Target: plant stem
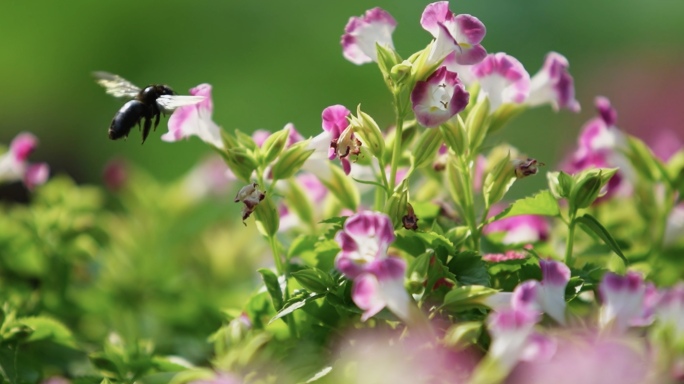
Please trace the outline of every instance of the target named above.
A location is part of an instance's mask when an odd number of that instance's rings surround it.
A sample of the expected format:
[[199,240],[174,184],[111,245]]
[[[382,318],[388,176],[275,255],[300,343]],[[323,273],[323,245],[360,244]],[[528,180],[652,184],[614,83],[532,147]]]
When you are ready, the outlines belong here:
[[463,201],[464,205],[463,209],[466,216],[465,218],[470,229],[473,248],[475,251],[479,251],[480,247],[480,228],[478,228],[475,211],[473,185],[472,168],[469,161],[465,157],[459,156],[460,167],[461,169],[462,190],[464,194]]
[[396,184],[396,175],[399,161],[401,157],[403,126],[404,114],[399,95],[395,95],[394,99],[396,119],[395,135],[394,146],[392,154],[391,165],[390,181],[389,185],[391,194]]
[[568,236],[566,242],[565,263],[568,267],[572,267],[574,265],[573,250],[574,239],[574,235],[576,224],[575,218],[576,216],[576,210],[570,213],[568,228]]

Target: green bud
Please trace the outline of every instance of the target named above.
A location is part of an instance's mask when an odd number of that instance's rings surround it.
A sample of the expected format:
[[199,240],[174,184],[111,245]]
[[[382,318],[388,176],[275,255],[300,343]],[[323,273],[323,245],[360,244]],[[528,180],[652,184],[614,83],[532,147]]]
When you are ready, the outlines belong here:
[[268,165],[279,156],[284,149],[288,139],[290,132],[289,126],[287,126],[279,131],[273,133],[266,139],[261,147],[260,152],[262,155],[261,159],[263,165]]
[[388,87],[392,90],[392,85],[389,81],[391,78],[391,69],[396,65],[401,62],[401,58],[392,48],[381,45],[376,43],[377,61],[383,77],[387,82]]
[[412,71],[413,65],[410,61],[405,60],[398,64],[394,65],[391,69],[390,73],[390,77],[395,85],[401,85],[408,78],[409,78]]
[[468,143],[468,136],[465,129],[465,124],[461,117],[457,114],[456,118],[449,119],[445,124],[440,125],[440,130],[445,142],[450,149],[459,155],[465,153]]
[[292,209],[297,216],[305,223],[308,223],[312,228],[315,224],[314,220],[313,207],[311,200],[299,184],[293,180],[288,181],[288,187],[286,192],[284,195],[288,207]]
[[257,150],[258,147],[252,137],[238,130],[235,131],[235,136],[237,140],[238,145],[253,151]]
[[468,115],[465,122],[465,131],[467,132],[469,140],[469,150],[474,153],[477,152],[480,146],[486,137],[488,132],[489,124],[489,118],[488,120],[490,105],[488,98],[483,98],[482,101],[477,102]]
[[269,238],[275,236],[279,227],[279,215],[276,207],[270,196],[266,196],[256,207],[255,211],[254,211],[257,228],[261,234]]
[[273,165],[271,172],[274,180],[280,180],[290,178],[299,170],[314,151],[313,149],[308,149],[309,140],[296,143],[285,150],[277,159]]
[[378,158],[382,158],[384,152],[385,146],[384,138],[379,127],[372,117],[366,113],[362,112],[359,105],[357,108],[357,116],[351,116],[350,127],[360,138],[373,155]]
[[451,242],[455,247],[457,247],[464,243],[467,238],[470,237],[471,232],[469,227],[465,226],[456,226],[447,231],[445,235]]
[[500,106],[497,110],[493,112],[490,119],[489,130],[490,133],[495,133],[501,129],[516,116],[527,108],[519,104],[507,103]]
[[491,171],[487,173],[487,175],[483,184],[483,193],[486,207],[490,207],[502,199],[505,194],[510,188],[517,178],[515,172],[515,165],[511,160],[511,156],[510,152],[506,152],[505,156],[501,156],[494,151],[493,152],[488,160],[490,162],[498,160]]
[[354,185],[351,178],[345,174],[341,168],[337,167],[330,167],[331,174],[329,179],[325,180],[320,180],[325,186],[338,200],[343,207],[351,210],[355,212],[360,200],[360,196],[358,190]]
[[557,199],[567,198],[570,194],[574,181],[572,177],[564,172],[547,172],[547,178],[549,189],[553,196]]
[[463,175],[455,157],[450,154],[447,162],[446,175],[450,194],[459,207],[464,208],[467,206],[467,193],[465,189],[465,180],[463,179]]
[[393,194],[387,200],[384,211],[391,218],[394,228],[400,228],[402,225],[402,219],[404,215],[406,215],[407,210],[408,194],[407,180],[405,180],[399,185],[398,185]]
[[246,182],[249,182],[252,174],[255,169],[257,169],[257,162],[252,152],[243,147],[234,147],[220,153],[231,170],[237,177]]
[[450,326],[442,339],[445,345],[452,348],[461,349],[467,348],[475,345],[482,332],[482,328],[483,324],[480,322],[472,321],[470,322],[463,322]]
[[596,169],[590,169],[574,175],[575,183],[570,193],[569,200],[570,205],[576,209],[586,208],[592,204],[598,197],[602,195],[601,192],[607,183],[617,170],[617,168],[608,169],[604,168],[600,168]]
[[419,168],[432,162],[442,142],[442,136],[439,130],[435,129],[426,129],[420,136],[411,154],[412,163],[414,168]]
[[415,53],[409,57],[409,61],[413,63],[413,67],[412,80],[414,82],[424,80],[432,73],[441,65],[441,60],[435,63],[428,65],[428,59],[434,47],[435,41],[433,40],[422,50]]

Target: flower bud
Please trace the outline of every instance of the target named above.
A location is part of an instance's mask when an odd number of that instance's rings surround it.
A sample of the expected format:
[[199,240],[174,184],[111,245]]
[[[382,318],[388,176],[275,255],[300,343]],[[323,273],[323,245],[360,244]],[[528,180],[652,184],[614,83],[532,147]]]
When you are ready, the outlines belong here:
[[395,190],[395,191],[388,199],[385,206],[385,211],[392,221],[393,227],[397,228],[403,225],[403,218],[407,211],[408,197],[408,193],[407,180],[404,180]]
[[457,154],[461,154],[465,153],[468,143],[468,136],[465,129],[465,124],[461,117],[458,114],[455,119],[453,118],[440,126],[440,130],[446,144]]
[[[377,158],[381,158],[383,155],[385,147],[384,138],[379,127],[372,117],[366,113],[362,112],[359,105],[357,108],[357,116],[352,116],[350,120],[350,126],[346,129],[359,135],[359,136],[369,149],[372,154]],[[340,141],[345,132],[343,132],[338,141],[338,146],[340,145]]]
[[273,180],[280,180],[290,178],[299,170],[314,151],[314,149],[307,149],[310,140],[299,142],[288,148],[278,157],[271,170]]
[[390,77],[395,85],[400,85],[404,83],[406,79],[410,77],[413,66],[411,62],[405,60],[398,64],[394,65],[391,69],[390,73]]
[[569,195],[573,185],[575,184],[571,176],[562,171],[560,172],[547,172],[547,178],[549,189],[553,196],[557,199],[567,198]]
[[415,213],[411,204],[407,202],[407,214],[402,217],[402,224],[405,229],[416,230],[418,229],[418,225],[417,223],[419,220]]
[[286,126],[285,128],[277,132],[272,133],[266,139],[261,147],[261,155],[262,164],[266,165],[269,164],[277,158],[281,153],[285,147],[290,134],[290,127]]
[[244,181],[249,181],[253,172],[257,167],[257,162],[252,152],[243,147],[236,147],[219,152],[224,159],[229,167],[237,177]]
[[465,131],[468,133],[470,152],[477,152],[480,146],[486,137],[488,132],[490,122],[488,118],[489,114],[490,105],[488,97],[483,99],[477,102],[477,103],[468,114],[465,123]]
[[439,130],[433,129],[426,129],[419,137],[414,150],[411,156],[412,157],[413,167],[417,169],[431,162],[434,158],[437,151],[442,143],[442,136]]
[[605,193],[604,187],[617,170],[617,168],[610,169],[602,168],[598,168],[596,169],[590,169],[575,176],[575,184],[569,195],[570,204],[575,207],[575,209],[585,208],[589,206],[600,196]]
[[394,49],[388,46],[376,43],[377,61],[380,69],[385,79],[391,79],[391,71],[397,64],[401,62],[401,59]]

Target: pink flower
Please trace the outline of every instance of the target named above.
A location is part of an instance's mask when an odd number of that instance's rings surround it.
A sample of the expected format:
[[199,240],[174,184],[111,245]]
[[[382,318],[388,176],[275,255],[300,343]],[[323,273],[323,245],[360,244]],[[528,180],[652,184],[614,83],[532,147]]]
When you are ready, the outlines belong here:
[[634,322],[642,323],[641,318],[644,312],[644,306],[646,294],[646,286],[641,275],[632,271],[628,271],[626,275],[622,276],[609,272],[605,274],[599,288],[602,305],[599,316],[599,325],[604,328],[610,326],[618,332],[624,332]]
[[364,312],[361,319],[364,321],[373,316],[386,307],[399,317],[403,319],[409,319],[409,311],[410,299],[403,285],[406,262],[401,258],[388,256],[387,251],[390,244],[394,241],[395,237],[391,220],[387,215],[377,212],[363,211],[349,217],[345,223],[343,230],[337,234],[335,238],[342,250],[335,259],[335,267],[348,278],[353,280],[352,299]]
[[392,38],[392,34],[397,24],[393,17],[383,9],[377,7],[366,11],[364,16],[356,17],[351,17],[345,27],[345,32],[342,37],[341,42],[344,57],[353,63],[358,65],[370,62],[377,62],[377,55],[376,44],[383,46],[390,49],[394,49]]
[[203,96],[204,100],[194,105],[184,106],[177,108],[173,113],[169,119],[168,124],[169,131],[162,136],[162,140],[169,142],[174,142],[192,136],[196,136],[205,142],[219,149],[223,149],[224,145],[221,135],[221,128],[212,120],[213,108],[213,103],[211,93],[212,88],[210,84],[201,84],[190,90],[190,94],[194,96]]
[[344,172],[348,175],[351,171],[351,164],[348,158],[351,155],[359,155],[361,142],[356,138],[354,134],[349,128],[349,121],[347,118],[351,112],[347,108],[341,105],[333,105],[325,109],[322,114],[322,126],[329,136],[329,143],[328,158],[331,160],[337,157],[340,159]]
[[512,244],[531,243],[546,240],[549,234],[549,224],[543,216],[533,215],[519,215],[498,220],[491,223],[485,227],[483,233],[488,234],[502,232],[506,233],[502,241],[503,244]]
[[28,160],[29,155],[34,151],[37,146],[38,140],[33,134],[23,132],[16,136],[11,143],[8,152],[0,156],[0,182],[22,181],[29,190],[46,182],[49,175],[49,167],[46,163],[30,164]]
[[551,104],[555,111],[561,108],[567,109],[573,112],[579,112],[580,108],[579,102],[575,98],[574,81],[572,77],[568,72],[569,65],[567,59],[561,54],[554,52],[550,52],[546,57],[544,64],[540,71],[531,78],[531,85],[530,94],[525,103],[531,106],[536,106],[544,104]]
[[471,71],[481,86],[480,96],[489,98],[490,104],[490,111],[494,111],[501,105],[505,103],[511,103],[522,104],[527,98],[530,91],[530,78],[528,73],[520,62],[515,58],[504,53],[488,54],[482,62],[473,66]]
[[483,23],[475,17],[467,14],[456,15],[450,11],[448,1],[441,1],[427,5],[421,17],[421,26],[431,34],[436,40],[428,61],[434,63],[453,53],[454,60],[460,65],[471,65],[481,62],[486,55],[486,50],[480,44],[486,33],[486,29]]
[[439,68],[424,81],[418,81],[415,86],[411,94],[411,101],[413,110],[419,123],[426,127],[436,127],[445,122],[455,115],[463,110],[468,105],[469,99],[469,95],[462,83],[460,82],[456,73],[448,71],[445,66]]

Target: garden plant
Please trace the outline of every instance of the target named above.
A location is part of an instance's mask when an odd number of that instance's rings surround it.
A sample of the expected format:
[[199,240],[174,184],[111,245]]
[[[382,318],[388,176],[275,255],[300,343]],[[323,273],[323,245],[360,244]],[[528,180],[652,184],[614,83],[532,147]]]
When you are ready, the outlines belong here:
[[[532,108],[552,108],[559,113],[580,112],[568,60],[560,53],[548,52],[540,69],[530,71],[512,54],[486,51],[486,26],[474,15],[458,14],[455,4],[430,3],[417,20],[426,32],[424,49],[411,53],[395,51],[392,35],[398,23],[388,11],[376,7],[348,20],[341,39],[341,54],[352,65],[377,65],[395,120],[382,125],[359,105],[332,105],[321,111],[321,133],[305,139],[292,124],[248,134],[213,121],[212,85],[201,83],[188,92],[202,101],[175,109],[161,138],[177,147],[193,135],[207,144],[207,158],[181,179],[162,183],[124,159],[113,159],[103,172],[104,186],[77,185],[66,175],[50,173],[48,164],[28,162],[39,139],[27,131],[18,135],[0,157],[0,183],[23,182],[30,193],[29,203],[0,205],[0,377],[3,383],[214,383],[675,383],[684,381],[684,157],[684,149],[665,153],[624,132],[610,100],[597,94],[593,105],[581,105],[596,115],[583,126],[572,151],[560,165],[535,158],[535,147],[515,148],[500,137],[512,119]],[[545,178],[547,187],[521,199],[508,199],[508,190],[533,178]],[[133,127],[128,145],[137,141],[138,129]]]

